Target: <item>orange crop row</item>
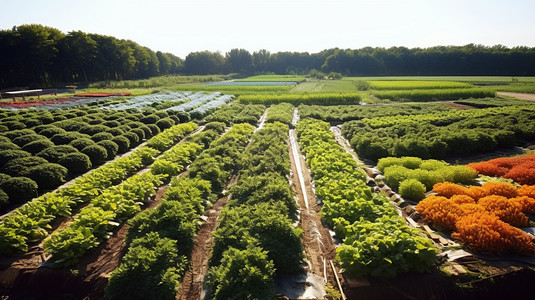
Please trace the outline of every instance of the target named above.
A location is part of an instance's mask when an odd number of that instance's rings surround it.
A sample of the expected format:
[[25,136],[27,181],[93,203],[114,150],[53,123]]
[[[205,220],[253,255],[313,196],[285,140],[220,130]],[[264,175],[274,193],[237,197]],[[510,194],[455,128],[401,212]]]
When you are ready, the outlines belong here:
[[437,194],[420,201],[416,208],[426,221],[431,222],[438,230],[452,231],[452,237],[461,241],[475,252],[492,253],[514,252],[520,254],[531,255],[535,254],[535,246],[530,235],[525,233],[517,227],[524,227],[528,225],[528,219],[524,213],[531,213],[535,212],[534,186],[524,186],[518,189],[507,183],[486,183],[479,187],[472,186],[468,188],[452,183],[445,182],[436,184],[433,189]]
[[480,174],[489,176],[509,178],[521,184],[535,185],[535,155],[528,155],[526,156],[522,156],[510,158],[499,158],[477,163],[472,163],[467,165],[475,170]]

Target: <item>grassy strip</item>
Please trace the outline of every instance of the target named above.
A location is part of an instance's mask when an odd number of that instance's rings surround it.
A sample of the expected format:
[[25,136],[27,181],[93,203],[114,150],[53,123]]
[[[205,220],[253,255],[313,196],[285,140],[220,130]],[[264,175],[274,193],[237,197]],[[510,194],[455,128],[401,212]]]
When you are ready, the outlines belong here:
[[342,94],[332,93],[330,94],[295,94],[273,95],[244,95],[239,97],[240,103],[254,103],[267,105],[276,104],[284,102],[296,105],[302,104],[317,105],[338,105],[359,104],[361,100],[360,94],[354,93],[346,93]]
[[376,97],[384,100],[399,101],[409,101],[424,102],[435,101],[454,100],[472,98],[496,97],[496,92],[490,89],[474,88],[464,88],[462,89],[437,89],[415,90],[402,90],[380,91],[372,91],[371,94]]
[[470,84],[466,83],[447,81],[368,81],[370,89],[379,90],[401,90],[424,89],[445,89],[468,88],[473,88],[474,86]]

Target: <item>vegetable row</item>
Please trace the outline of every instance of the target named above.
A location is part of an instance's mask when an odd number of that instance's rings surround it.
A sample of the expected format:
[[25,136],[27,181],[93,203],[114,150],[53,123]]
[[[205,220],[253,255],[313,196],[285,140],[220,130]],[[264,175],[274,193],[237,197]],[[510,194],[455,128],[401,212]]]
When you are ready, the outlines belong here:
[[[47,193],[37,198],[15,210],[8,216],[0,221],[0,252],[4,254],[12,253],[16,251],[27,251],[28,243],[41,240],[48,235],[48,231],[53,229],[50,224],[58,217],[71,215],[72,210],[82,203],[86,203],[103,193],[107,189],[122,182],[136,171],[153,162],[155,157],[162,151],[144,145],[132,153],[115,160],[96,169],[76,179],[74,183],[56,192]],[[198,127],[193,123],[174,125],[160,134],[165,135],[169,132],[174,132],[174,136],[170,139],[176,142]],[[160,145],[156,141],[153,145]],[[150,139],[148,144],[153,144]],[[158,140],[158,136],[152,138]]]
[[322,121],[311,119],[304,119],[298,123],[296,127],[302,152],[306,155],[307,164],[310,168],[315,182],[316,195],[322,200],[323,206],[320,213],[328,225],[333,227],[337,236],[343,240],[343,244],[337,250],[337,257],[345,273],[350,276],[359,276],[394,277],[401,273],[412,271],[422,272],[427,270],[435,263],[438,250],[433,246],[432,242],[417,229],[408,226],[385,196],[374,194],[365,182],[366,176],[353,159],[335,140],[334,135],[329,129],[329,124]]
[[[221,192],[220,183],[213,185],[210,180],[218,181],[219,177],[214,178],[215,174],[224,169],[230,175],[236,172],[238,165],[230,165],[223,162],[239,159],[239,153],[243,152],[254,129],[251,125],[245,124],[234,125],[227,133],[220,137],[225,128],[221,123],[208,123],[203,132],[193,136],[187,140],[198,142],[205,150],[193,162],[190,168],[201,166],[204,158],[217,154],[217,160],[206,167],[171,180],[171,184],[159,206],[143,211],[129,221],[129,228],[126,240],[128,250],[123,258],[119,267],[112,272],[106,292],[106,296],[110,299],[144,299],[148,298],[169,299],[174,299],[182,277],[189,265],[189,259],[193,246],[193,240],[201,222],[201,215],[208,209],[215,198],[212,194]],[[223,147],[227,147],[229,151],[225,153],[219,152]]]

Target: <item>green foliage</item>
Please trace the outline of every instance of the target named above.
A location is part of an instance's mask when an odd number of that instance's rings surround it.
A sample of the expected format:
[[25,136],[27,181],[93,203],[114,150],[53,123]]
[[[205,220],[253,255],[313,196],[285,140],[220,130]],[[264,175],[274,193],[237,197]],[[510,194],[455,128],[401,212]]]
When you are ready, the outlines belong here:
[[292,124],[293,112],[295,108],[292,104],[286,103],[281,103],[279,104],[270,106],[267,113],[266,122],[272,123],[275,122],[280,122],[288,125]]
[[254,103],[267,105],[280,103],[284,102],[293,104],[294,105],[304,104],[313,105],[342,105],[359,104],[361,100],[360,94],[354,93],[345,93],[321,94],[293,94],[271,95],[243,95],[239,97],[240,103]]
[[50,147],[52,147],[56,145],[48,139],[40,139],[26,144],[22,147],[22,150],[29,152],[33,154],[36,154]]
[[130,141],[127,137],[120,135],[121,136],[117,136],[113,137],[111,141],[118,145],[118,153],[124,153],[128,151],[130,147]]
[[170,118],[166,117],[167,118],[163,118],[157,121],[155,124],[157,126],[162,130],[164,130],[170,128],[175,125],[175,121]]
[[108,132],[100,132],[96,134],[94,134],[91,138],[92,141],[98,142],[104,140],[110,140],[114,137],[113,134],[112,134]]
[[178,254],[176,241],[168,238],[160,237],[157,232],[152,232],[139,239],[133,241],[122,261],[121,265],[112,273],[106,290],[106,299],[175,299],[176,294],[181,276],[188,265],[186,257]]
[[471,110],[462,110],[414,115],[402,115],[372,118],[346,122],[342,128],[342,132],[360,156],[367,158],[376,158],[370,152],[362,151],[372,143],[381,145],[386,151],[383,156],[415,156],[425,158],[443,159],[447,157],[478,154],[493,151],[499,147],[510,147],[521,144],[535,137],[533,133],[535,113],[535,107],[531,105],[524,106],[512,106]]
[[[433,160],[423,160],[417,157],[402,157],[400,158],[390,157],[379,159],[378,165],[378,169],[384,173],[385,181],[392,189],[396,190],[400,189],[401,182],[410,179],[415,179],[425,185],[426,191],[431,190],[434,184],[445,181],[468,184],[477,176],[476,172],[471,168],[464,166],[452,166],[443,161]],[[419,200],[423,199],[423,195],[419,198],[408,198],[412,200]]]
[[3,166],[0,170],[3,172],[12,176],[25,176],[29,168],[42,164],[49,163],[45,159],[35,156],[27,156],[29,157],[24,157],[11,160]]
[[13,139],[12,142],[16,144],[21,147],[29,143],[40,140],[47,139],[45,136],[36,134],[29,134],[27,135],[21,136]]
[[27,157],[31,156],[31,154],[25,151],[21,150],[0,150],[0,166],[2,166],[14,159],[20,158]]
[[106,149],[107,155],[106,159],[109,160],[113,159],[117,155],[119,150],[119,146],[114,142],[110,140],[102,140],[95,143],[100,146],[101,146]]
[[347,237],[344,241],[343,245],[337,248],[337,257],[345,273],[350,276],[361,276],[370,275],[375,277],[394,278],[399,274],[412,271],[425,272],[436,263],[436,256],[438,252],[430,240],[421,236],[417,229],[408,227],[403,219],[399,217],[384,216],[375,221],[361,220],[347,227]]
[[91,139],[87,138],[83,138],[81,139],[73,140],[73,141],[68,144],[73,147],[80,151],[87,146],[93,145],[96,143]]
[[399,192],[401,196],[405,199],[416,201],[422,200],[424,198],[426,190],[426,186],[416,179],[407,179],[403,181],[402,181],[399,186]]
[[435,101],[454,100],[472,98],[476,98],[495,97],[496,95],[495,91],[489,89],[479,88],[463,88],[459,89],[443,89],[403,90],[381,91],[373,91],[372,95],[381,99],[387,99],[393,101],[414,101],[418,102]]
[[6,193],[9,198],[9,203],[23,203],[28,201],[37,196],[38,187],[37,183],[33,180],[29,178],[25,177],[10,177],[0,182],[0,188]]
[[90,135],[78,133],[79,132],[74,132],[70,132],[60,133],[56,134],[49,139],[55,144],[58,145],[66,145],[77,139],[86,138],[90,138]]
[[64,155],[72,153],[78,153],[77,149],[71,146],[67,145],[62,145],[58,146],[48,147],[35,155],[43,158],[52,163],[57,163]]
[[272,299],[274,294],[274,283],[273,276],[275,272],[273,263],[268,257],[267,253],[258,247],[250,246],[242,250],[231,247],[223,253],[220,265],[213,267],[209,270],[209,285],[214,291],[214,299]]
[[[344,160],[345,151],[335,140],[333,135],[329,130],[329,124],[321,121],[310,119],[306,119],[299,122],[296,126],[300,145],[307,158],[307,163],[311,169],[315,180],[316,193],[323,201],[323,206],[320,214],[334,230],[337,237],[341,238],[344,244],[337,249],[337,257],[345,273],[349,276],[363,276],[370,275],[378,277],[395,277],[398,273],[413,271],[423,272],[435,263],[437,251],[428,239],[418,236],[418,230],[409,228],[403,219],[399,216],[394,208],[384,196],[373,195],[365,183],[365,177],[360,173],[354,160],[350,159]],[[403,162],[410,166],[420,165],[420,161],[413,159],[406,159]],[[393,165],[386,169],[385,173],[391,168],[402,168],[406,170],[411,170],[401,166]],[[387,165],[392,161],[386,158],[381,165]]]
[[0,150],[20,150],[21,148],[17,145],[11,142],[7,139],[8,141],[6,141],[0,142]]
[[58,163],[64,167],[67,168],[70,174],[80,174],[84,173],[88,171],[92,168],[92,164],[90,158],[86,154],[80,153],[71,153],[64,156],[60,159]]
[[52,189],[58,186],[66,181],[68,172],[66,168],[61,165],[54,163],[47,163],[34,166],[28,169],[25,175],[36,182],[40,190],[47,190]]
[[198,128],[198,125],[192,122],[188,123],[175,125],[171,127],[166,129],[161,133],[155,136],[147,141],[146,145],[152,148],[162,151],[169,148],[169,147],[177,142],[185,136],[194,130]]
[[244,107],[238,114],[234,116],[232,120],[234,124],[241,123],[248,123],[252,125],[256,125],[256,124],[264,112],[265,110],[265,106],[263,105],[257,105],[249,104]]

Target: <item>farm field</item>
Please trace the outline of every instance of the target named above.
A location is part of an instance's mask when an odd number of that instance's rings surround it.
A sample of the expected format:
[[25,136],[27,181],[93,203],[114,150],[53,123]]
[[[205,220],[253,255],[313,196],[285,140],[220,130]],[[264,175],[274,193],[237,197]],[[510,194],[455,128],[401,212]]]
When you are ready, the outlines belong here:
[[[357,77],[323,80],[294,76],[261,75],[243,79],[247,86],[208,86],[204,82],[229,79],[225,77],[163,78],[141,81],[95,83],[87,93],[133,91],[132,95],[93,98],[82,101],[45,102],[33,108],[12,106],[0,107],[0,232],[0,295],[15,299],[277,299],[276,295],[317,299],[479,299],[488,295],[518,297],[532,291],[529,282],[535,280],[535,145],[535,102],[497,95],[497,90],[520,89],[531,91],[535,77],[507,77]],[[261,86],[261,82],[299,82],[294,86]]]

